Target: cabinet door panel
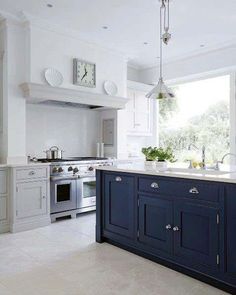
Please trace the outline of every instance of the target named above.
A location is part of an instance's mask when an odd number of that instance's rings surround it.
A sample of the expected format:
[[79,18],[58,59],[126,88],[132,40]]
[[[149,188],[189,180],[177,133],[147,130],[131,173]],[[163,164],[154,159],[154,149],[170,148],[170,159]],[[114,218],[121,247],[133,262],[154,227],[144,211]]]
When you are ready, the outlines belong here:
[[105,189],[104,193],[105,203],[105,229],[117,234],[131,238],[135,237],[134,236],[134,178],[132,177],[120,175],[105,175]]
[[185,203],[187,202],[175,202],[174,218],[175,226],[178,226],[179,230],[174,232],[174,254],[179,257],[183,258],[183,261],[187,261],[187,263],[191,263],[205,266],[213,268],[218,268],[217,261],[217,256],[219,252],[219,227],[217,223],[217,219],[218,209],[204,206],[204,205]]
[[136,132],[150,132],[150,115],[146,113],[136,112],[135,115],[134,123],[134,127]]
[[0,196],[0,222],[5,221],[6,221],[8,217],[7,214],[8,216],[7,211],[7,196]]
[[0,194],[7,194],[7,171],[3,170],[0,170]]
[[127,129],[130,131],[135,131],[135,113],[133,112],[127,112]]
[[129,99],[129,100],[126,105],[126,109],[131,112],[134,111],[135,105],[135,94],[133,90],[127,90],[127,96]]
[[146,98],[146,93],[144,92],[135,91],[135,107],[138,112],[146,112],[148,113],[150,109],[150,99]]
[[172,253],[172,237],[173,235],[171,230],[166,229],[167,224],[172,226],[173,221],[172,202],[170,201],[157,198],[153,198],[141,195],[139,197],[139,241],[149,246],[153,247],[154,250],[161,251],[168,253]]
[[46,214],[47,210],[47,183],[45,182],[32,182],[30,183],[22,183],[17,185],[16,203],[17,217],[18,218],[32,217],[35,216],[39,215]]
[[226,245],[227,251],[226,270],[228,274],[234,277],[236,277],[236,185],[233,185],[227,184],[226,191],[226,226],[226,231],[227,241]]

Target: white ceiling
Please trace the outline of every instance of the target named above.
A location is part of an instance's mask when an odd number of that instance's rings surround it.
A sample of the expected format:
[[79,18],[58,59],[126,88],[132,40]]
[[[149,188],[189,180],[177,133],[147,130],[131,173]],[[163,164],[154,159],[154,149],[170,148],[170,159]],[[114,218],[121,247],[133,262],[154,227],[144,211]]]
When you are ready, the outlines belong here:
[[[33,16],[44,19],[57,25],[77,31],[79,36],[88,41],[98,43],[99,45],[119,51],[127,55],[130,60],[130,64],[136,65],[138,67],[148,67],[157,64],[159,55],[158,44],[159,6],[160,4],[158,0],[0,0],[0,10],[16,15],[23,11]],[[170,60],[195,54],[236,43],[236,0],[173,0],[170,5],[171,26],[172,40],[170,44],[165,51],[165,57]],[[48,3],[52,4],[54,8],[47,8]],[[102,29],[103,26],[108,26],[107,30]],[[143,42],[148,42],[148,45],[144,45]],[[206,46],[200,47],[201,43]]]

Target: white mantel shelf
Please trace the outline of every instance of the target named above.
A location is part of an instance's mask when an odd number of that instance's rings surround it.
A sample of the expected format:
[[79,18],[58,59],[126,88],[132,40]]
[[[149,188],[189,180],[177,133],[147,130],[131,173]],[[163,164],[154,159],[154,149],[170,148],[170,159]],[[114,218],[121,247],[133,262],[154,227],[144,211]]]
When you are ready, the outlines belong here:
[[128,98],[95,93],[87,92],[79,90],[59,87],[54,87],[47,85],[40,84],[34,83],[24,83],[19,86],[23,90],[23,94],[27,101],[31,103],[40,103],[48,101],[66,102],[90,106],[99,107],[99,109],[123,109],[129,100]]

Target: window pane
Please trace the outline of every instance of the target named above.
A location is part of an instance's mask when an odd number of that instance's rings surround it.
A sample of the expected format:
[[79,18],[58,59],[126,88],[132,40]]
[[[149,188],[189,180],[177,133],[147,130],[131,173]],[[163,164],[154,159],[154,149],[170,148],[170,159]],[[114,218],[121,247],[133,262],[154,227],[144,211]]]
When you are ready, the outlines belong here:
[[159,105],[159,137],[160,145],[165,147],[170,146],[174,149],[175,154],[178,161],[183,161],[189,159],[201,161],[201,146],[206,145],[206,159],[208,163],[221,159],[224,154],[230,151],[230,115],[229,111],[230,95],[230,76],[228,75],[177,85],[173,87],[176,94],[176,99],[168,99],[160,100]]

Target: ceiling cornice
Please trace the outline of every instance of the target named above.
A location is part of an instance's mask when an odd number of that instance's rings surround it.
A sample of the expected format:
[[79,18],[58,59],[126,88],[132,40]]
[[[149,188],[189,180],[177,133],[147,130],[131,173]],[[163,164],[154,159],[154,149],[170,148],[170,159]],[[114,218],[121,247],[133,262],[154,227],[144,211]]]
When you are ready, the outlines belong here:
[[[179,55],[171,58],[166,58],[163,62],[164,65],[168,65],[168,64],[180,61],[180,62],[184,60],[193,58],[198,57],[205,56],[212,53],[219,51],[226,50],[226,49],[235,48],[236,50],[236,39],[226,42],[222,43],[209,47],[203,50],[197,50],[188,54]],[[156,64],[150,64],[146,66],[135,64],[131,62],[127,65],[141,71],[155,68],[159,67],[159,64],[155,63]]]

